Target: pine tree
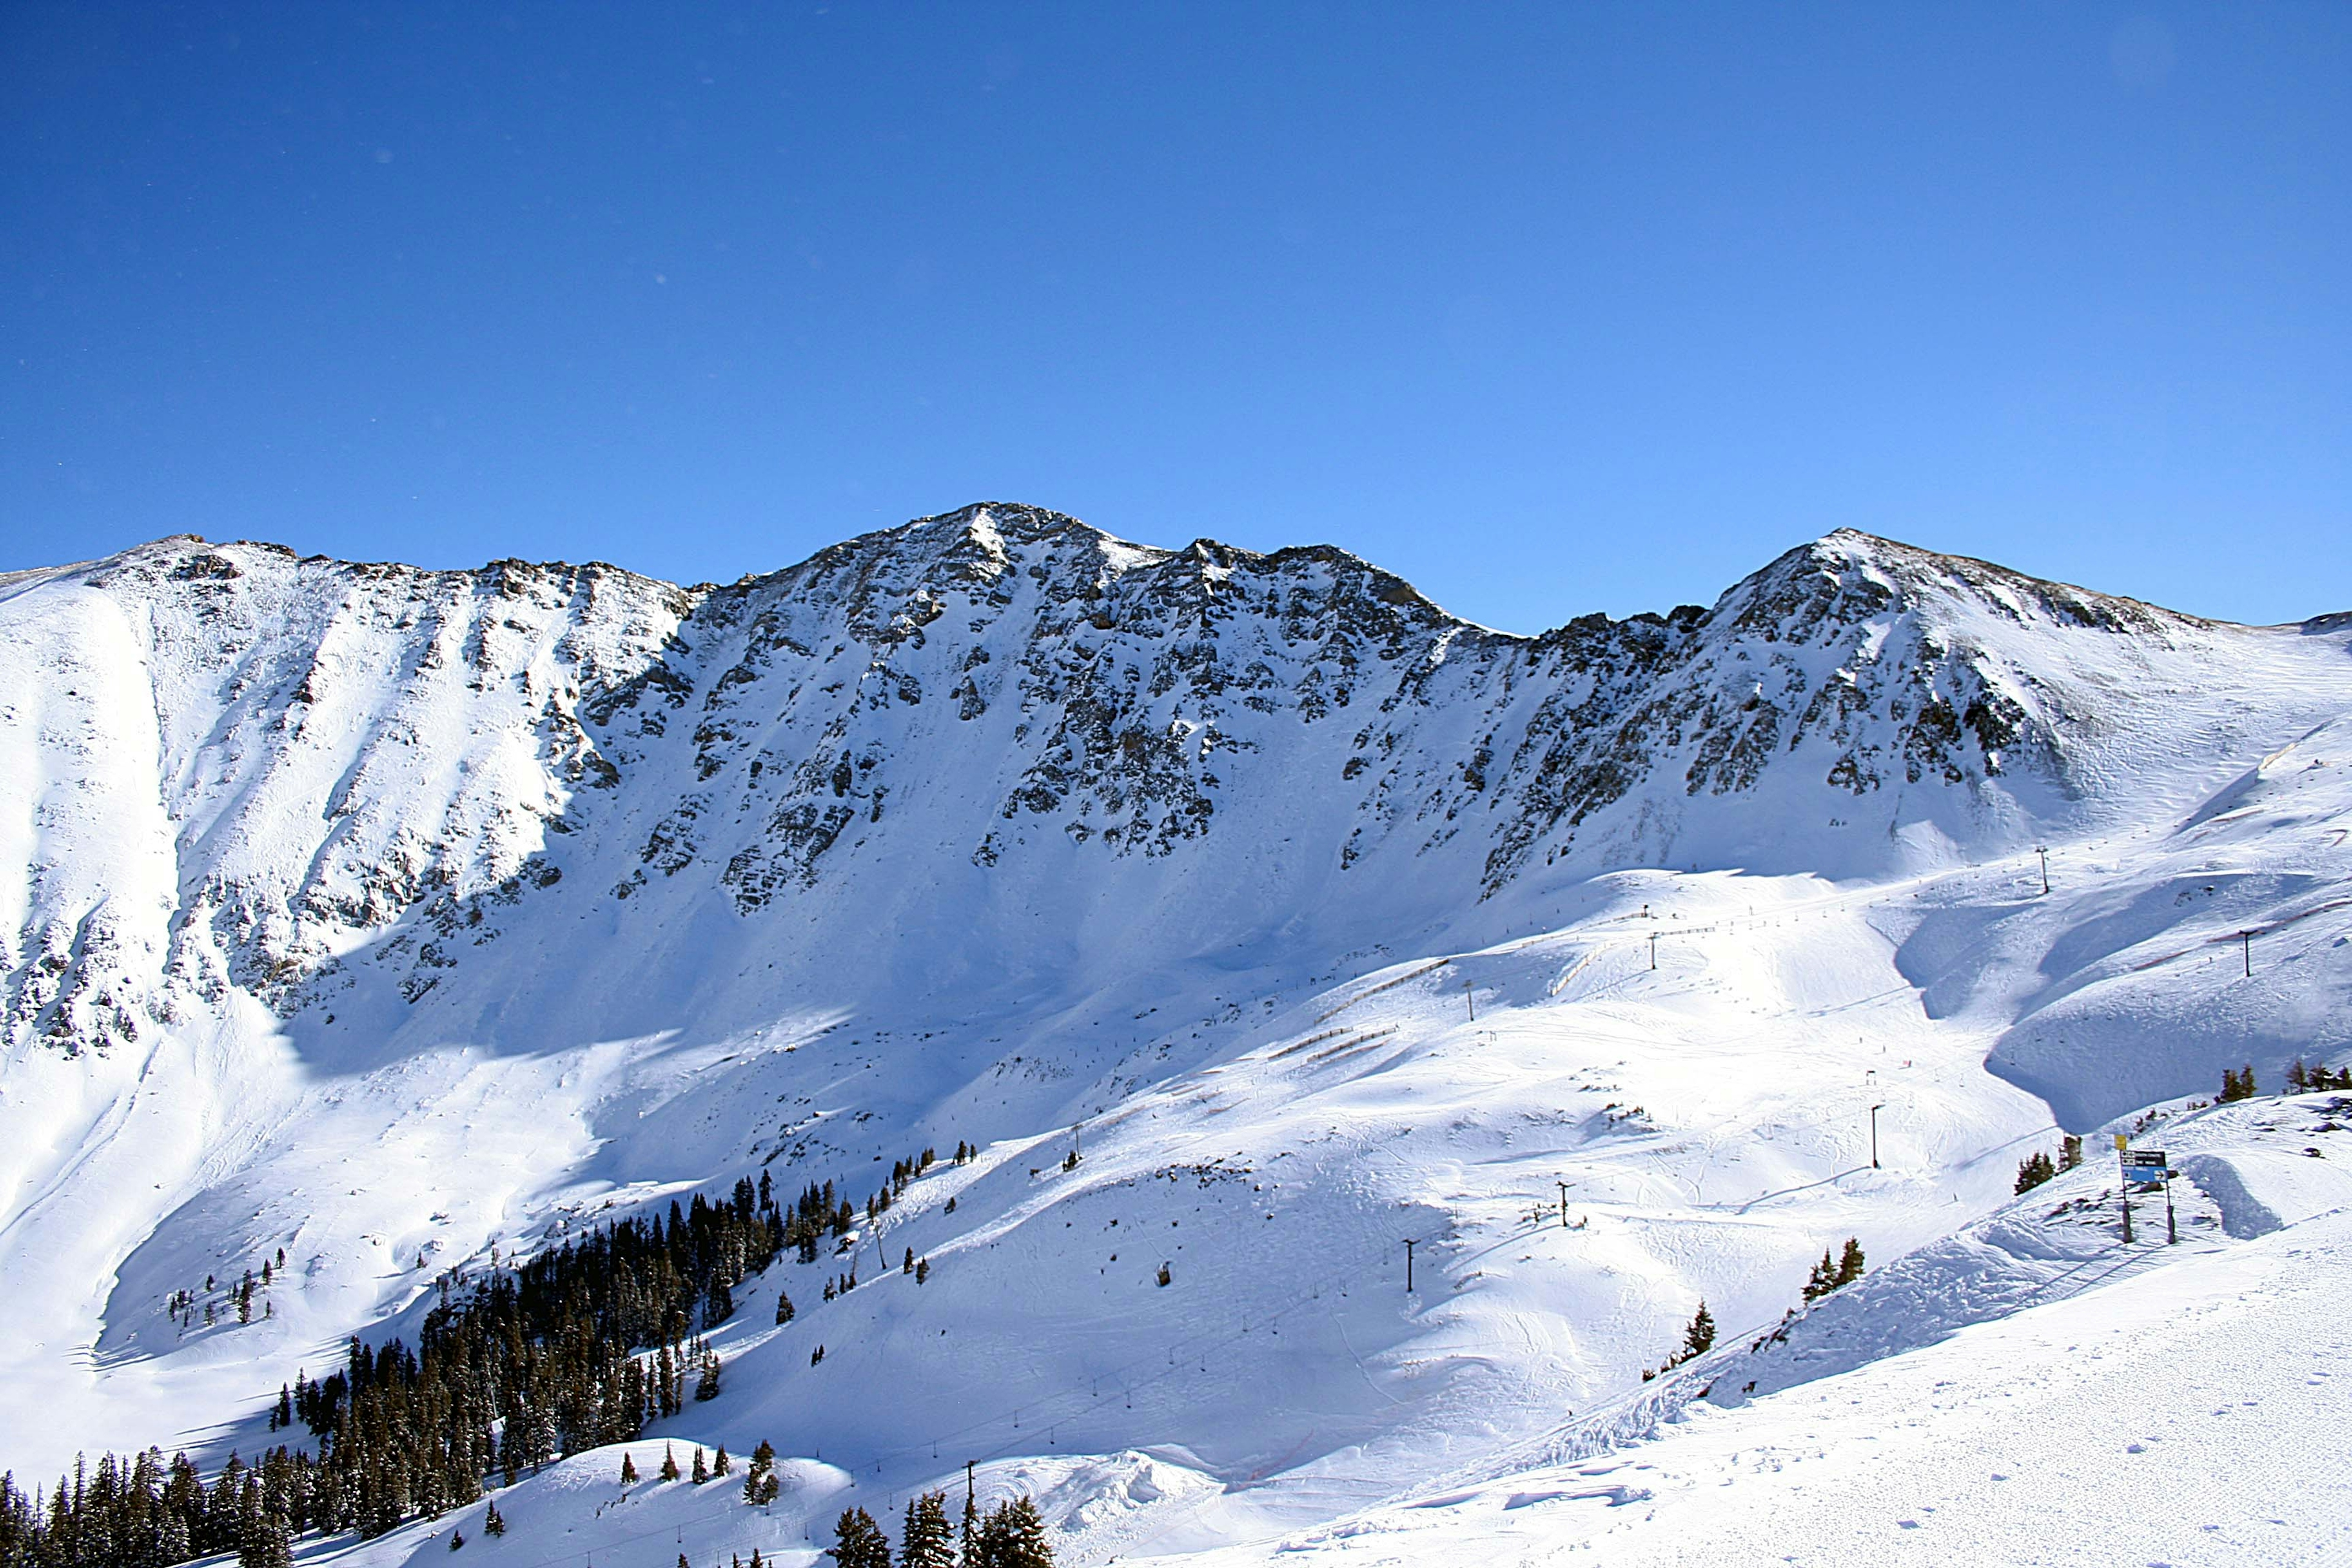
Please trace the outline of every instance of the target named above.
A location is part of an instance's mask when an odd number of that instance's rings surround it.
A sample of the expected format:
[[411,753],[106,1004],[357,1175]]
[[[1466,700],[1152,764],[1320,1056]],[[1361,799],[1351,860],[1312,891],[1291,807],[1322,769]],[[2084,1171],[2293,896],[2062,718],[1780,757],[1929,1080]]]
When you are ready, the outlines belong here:
[[917,1260],[915,1271],[915,1279],[918,1285],[926,1283],[930,1270],[927,1257]]
[[780,1289],[778,1297],[774,1321],[777,1325],[788,1324],[795,1315],[795,1309],[788,1295]]
[[2305,1068],[2299,1058],[2291,1061],[2285,1074],[2285,1083],[2289,1093],[2302,1093],[2308,1086],[2308,1079]]
[[1861,1279],[1864,1270],[1864,1255],[1857,1238],[1849,1237],[1843,1249],[1832,1289],[1841,1289]]
[[747,1474],[744,1489],[744,1500],[751,1506],[764,1506],[774,1501],[780,1491],[780,1479],[775,1470],[775,1452],[771,1443],[763,1439],[753,1453]]
[[2067,1134],[2063,1137],[2059,1167],[2061,1171],[2069,1171],[2079,1167],[2083,1163],[2083,1141],[2079,1135]]
[[632,1454],[625,1449],[620,1474],[620,1482],[625,1486],[634,1484],[637,1481],[638,1476],[635,1467]]
[[887,1538],[866,1511],[860,1507],[845,1510],[836,1521],[836,1543],[824,1554],[834,1558],[837,1568],[890,1568],[890,1552]]
[[709,1479],[704,1450],[698,1445],[694,1450],[691,1471],[692,1484],[698,1486],[705,1484]]
[[929,1492],[914,1499],[908,1504],[902,1532],[899,1558],[900,1568],[957,1568],[951,1527],[946,1510],[944,1492]]
[[1713,1345],[1716,1336],[1716,1324],[1703,1300],[1687,1329],[1681,1359],[1686,1361],[1706,1352]]
[[257,1510],[241,1523],[237,1551],[238,1568],[291,1568],[292,1559],[289,1532],[280,1521]]
[[659,1479],[666,1482],[675,1481],[680,1479],[681,1471],[675,1458],[673,1450],[670,1445],[665,1444],[665,1458],[659,1472]]
[[494,1538],[502,1537],[506,1531],[506,1524],[495,1502],[491,1502],[486,1513],[483,1528],[485,1533]]
[[2056,1173],[2052,1161],[2046,1153],[2036,1152],[2020,1163],[2013,1192],[2021,1194],[2052,1179]]
[[1809,1304],[1817,1301],[1835,1289],[1836,1267],[1831,1252],[1826,1247],[1822,1258],[1813,1268],[1802,1292],[1802,1300]]
[[712,1472],[714,1479],[726,1477],[731,1472],[732,1462],[722,1442],[717,1448],[713,1459]]
[[1025,1495],[992,1510],[979,1531],[975,1547],[977,1561],[968,1553],[964,1568],[1052,1568],[1052,1553],[1041,1520],[1031,1500]]
[[706,1402],[717,1397],[720,1391],[720,1363],[715,1351],[707,1351],[701,1364],[700,1373],[694,1391],[694,1398],[698,1402]]

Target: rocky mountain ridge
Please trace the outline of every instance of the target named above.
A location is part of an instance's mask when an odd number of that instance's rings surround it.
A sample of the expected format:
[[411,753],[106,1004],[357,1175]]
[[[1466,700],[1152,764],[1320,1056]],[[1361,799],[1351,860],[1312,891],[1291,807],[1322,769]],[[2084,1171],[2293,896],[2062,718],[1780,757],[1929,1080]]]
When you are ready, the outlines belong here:
[[[1800,816],[1840,829],[1851,870],[2021,843],[2037,824],[2096,810],[2099,734],[2129,727],[2135,672],[2262,636],[1844,531],[1788,552],[1704,609],[1576,621],[1528,638],[1450,617],[1402,581],[1337,549],[1142,548],[1034,507],[978,505],[830,547],[796,566],[722,587],[679,588],[608,567],[500,562],[467,574],[297,558],[278,546],[170,538],[89,566],[15,575],[0,590],[21,672],[0,723],[30,833],[11,847],[28,873],[0,931],[0,1025],[12,1043],[78,1050],[129,1042],[243,994],[289,1017],[368,973],[414,1005],[442,987],[517,903],[562,896],[623,935],[654,887],[667,925],[688,901],[752,922],[821,901],[837,911],[916,868],[933,896],[890,898],[919,932],[964,929],[972,900],[1004,916],[1039,885],[1087,878],[1156,904],[1152,887],[1249,879],[1255,913],[1181,921],[1221,941],[1261,928],[1265,906],[1316,912],[1336,950],[1605,864],[1772,863],[1773,819]],[[1139,884],[1128,862],[1171,868]]]

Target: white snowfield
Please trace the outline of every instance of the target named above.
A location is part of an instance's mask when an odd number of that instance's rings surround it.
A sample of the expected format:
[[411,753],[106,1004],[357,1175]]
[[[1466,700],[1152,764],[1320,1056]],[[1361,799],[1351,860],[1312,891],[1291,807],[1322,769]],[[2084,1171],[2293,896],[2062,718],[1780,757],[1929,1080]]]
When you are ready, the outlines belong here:
[[[1616,1564],[2072,1563],[2330,1563],[2352,1560],[2352,1479],[2335,1459],[2352,1409],[2352,1331],[2340,1303],[2352,1257],[2352,1182],[2333,1163],[2352,1158],[2352,1133],[2311,1133],[2331,1159],[2273,1152],[2277,1138],[2239,1123],[2165,1129],[2211,1146],[2214,1164],[2296,1162],[2331,1172],[2336,1205],[2242,1247],[2215,1244],[2221,1215],[2193,1187],[2178,1194],[2188,1234],[2167,1247],[2160,1198],[2142,1206],[2136,1245],[2120,1245],[2111,1161],[2036,1191],[1967,1236],[1905,1259],[1898,1280],[1874,1279],[1797,1322],[1789,1343],[1823,1352],[1809,1380],[1727,1411],[1701,1397],[1578,1461],[1489,1466],[1488,1474],[1257,1549],[1212,1552],[1210,1561],[1304,1563],[1591,1562]],[[1687,1374],[1715,1387],[1801,1351],[1741,1344]],[[2308,1100],[2262,1106],[2299,1141],[2325,1113]],[[2315,1185],[2284,1173],[2273,1191],[2295,1211]],[[2042,1216],[2098,1190],[2099,1225],[2083,1215]]]
[[[509,1532],[483,1538],[479,1505],[368,1542],[310,1542],[318,1561],[403,1563],[463,1531],[469,1563],[805,1561],[846,1503],[890,1516],[924,1486],[1036,1493],[1072,1563],[1165,1554],[1593,1552],[1596,1562],[2293,1562],[2344,1552],[2335,1357],[2352,1162],[2326,1095],[2179,1112],[2242,1065],[2273,1094],[2288,1062],[2352,1060],[2352,628],[2223,626],[1845,532],[1790,553],[1703,610],[1515,638],[1465,625],[1340,552],[1149,551],[1031,508],[984,507],[845,543],[773,577],[683,590],[594,565],[429,574],[175,538],[92,565],[0,578],[0,1262],[12,1308],[0,1354],[0,1466],[33,1486],[86,1449],[256,1453],[278,1384],[339,1364],[344,1336],[410,1334],[437,1274],[753,1171],[865,1195],[926,1146],[943,1157],[839,1256],[782,1263],[736,1289],[722,1394],[626,1447],[649,1479],[666,1444],[796,1455],[775,1506],[747,1509],[730,1483],[619,1483],[617,1453],[580,1454],[496,1495]],[[2142,1198],[2131,1248],[2116,1233],[2112,1141],[2148,1108],[2176,1167],[2177,1247]],[[1812,1262],[1853,1236],[1872,1273],[1782,1328]],[[2013,1200],[2018,1162],[2084,1132],[2089,1163]],[[1651,1382],[1704,1300],[1719,1348]],[[268,1259],[272,1279],[240,1322],[226,1289]]]

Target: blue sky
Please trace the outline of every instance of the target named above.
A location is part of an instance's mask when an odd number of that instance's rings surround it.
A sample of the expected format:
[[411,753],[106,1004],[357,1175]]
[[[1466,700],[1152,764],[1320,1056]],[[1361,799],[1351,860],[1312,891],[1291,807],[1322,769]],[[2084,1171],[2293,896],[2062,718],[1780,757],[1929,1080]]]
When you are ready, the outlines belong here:
[[1845,524],[2221,616],[2278,621],[2352,605],[2352,6],[1496,5],[46,5],[14,0],[0,28],[0,565],[72,560],[180,530],[436,565],[593,556],[688,582],[778,567],[835,539],[981,498],[1034,500],[1145,542],[1337,542],[1405,574],[1451,609],[1511,630],[1699,600],[1801,540]]

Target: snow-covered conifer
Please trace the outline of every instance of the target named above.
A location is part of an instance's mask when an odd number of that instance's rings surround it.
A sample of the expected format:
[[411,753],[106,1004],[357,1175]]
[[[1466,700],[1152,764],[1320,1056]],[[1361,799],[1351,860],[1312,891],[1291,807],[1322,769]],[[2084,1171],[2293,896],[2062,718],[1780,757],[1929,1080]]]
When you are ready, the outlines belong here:
[[1712,1348],[1717,1331],[1716,1323],[1703,1300],[1686,1330],[1681,1359],[1687,1360],[1703,1354]]
[[824,1553],[833,1558],[837,1568],[890,1568],[891,1557],[887,1538],[867,1512],[860,1507],[844,1510],[835,1523],[836,1543]]
[[908,1504],[902,1532],[899,1557],[900,1568],[955,1568],[956,1555],[952,1528],[947,1512],[944,1491],[921,1494]]

